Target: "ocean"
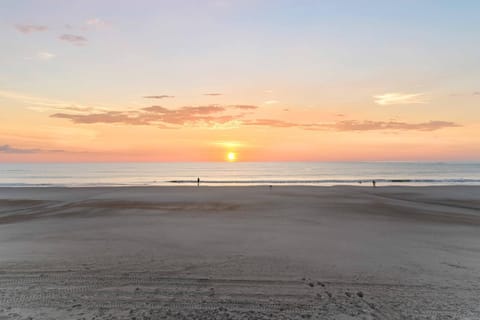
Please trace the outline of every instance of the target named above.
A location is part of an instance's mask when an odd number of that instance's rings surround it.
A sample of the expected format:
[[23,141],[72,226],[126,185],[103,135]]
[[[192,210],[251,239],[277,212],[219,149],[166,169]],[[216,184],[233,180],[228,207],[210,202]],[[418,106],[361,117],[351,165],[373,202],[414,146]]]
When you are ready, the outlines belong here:
[[250,163],[240,162],[226,163],[14,163],[0,163],[0,187],[11,187],[36,186],[40,187],[57,186],[77,187],[94,186],[180,186],[196,185],[198,176],[202,185],[218,186],[233,185],[316,185],[321,186],[346,185],[371,186],[372,180],[376,180],[377,186],[392,185],[480,185],[480,162],[274,162],[270,163],[262,162]]

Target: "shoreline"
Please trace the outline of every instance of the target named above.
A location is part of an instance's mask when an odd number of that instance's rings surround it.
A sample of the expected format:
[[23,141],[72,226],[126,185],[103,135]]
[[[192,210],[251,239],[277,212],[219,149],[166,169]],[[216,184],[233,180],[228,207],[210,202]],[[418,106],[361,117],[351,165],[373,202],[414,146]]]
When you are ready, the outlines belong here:
[[441,184],[427,185],[417,184],[413,185],[381,184],[377,183],[376,187],[373,187],[371,183],[362,185],[348,184],[323,185],[307,184],[266,184],[227,184],[223,185],[219,184],[200,184],[200,187],[193,183],[187,185],[183,183],[164,185],[52,185],[33,185],[11,186],[4,186],[0,185],[0,189],[50,189],[55,188],[60,189],[64,188],[69,189],[96,188],[199,188],[257,188],[255,187],[261,188],[270,186],[280,188],[356,188],[360,189],[377,188],[448,188],[460,188],[464,187],[471,188],[480,188],[480,184]]

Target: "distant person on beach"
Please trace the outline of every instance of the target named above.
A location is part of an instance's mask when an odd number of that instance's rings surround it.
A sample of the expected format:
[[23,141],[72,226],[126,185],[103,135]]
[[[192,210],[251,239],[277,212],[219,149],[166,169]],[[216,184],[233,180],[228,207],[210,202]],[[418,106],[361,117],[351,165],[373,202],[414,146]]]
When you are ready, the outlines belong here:
[[374,180],[372,180],[372,184],[375,189],[376,186],[376,181]]
[[197,181],[197,186],[201,185],[200,184],[200,179],[198,176]]

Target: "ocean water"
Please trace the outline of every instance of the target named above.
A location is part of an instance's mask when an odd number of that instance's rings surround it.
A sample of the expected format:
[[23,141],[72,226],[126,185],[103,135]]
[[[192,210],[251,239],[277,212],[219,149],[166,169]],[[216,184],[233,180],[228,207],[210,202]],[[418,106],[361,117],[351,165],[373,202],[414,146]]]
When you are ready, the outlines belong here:
[[8,163],[0,163],[0,186],[20,187],[25,186],[67,186],[71,187],[94,186],[123,186],[196,185],[196,178],[200,177],[202,185],[220,186],[229,185],[317,185],[325,186],[338,185],[348,185],[371,186],[371,181],[376,180],[378,186],[387,185],[480,185],[480,162],[295,162],[251,163],[238,162],[234,163],[47,163],[24,163],[20,164]]

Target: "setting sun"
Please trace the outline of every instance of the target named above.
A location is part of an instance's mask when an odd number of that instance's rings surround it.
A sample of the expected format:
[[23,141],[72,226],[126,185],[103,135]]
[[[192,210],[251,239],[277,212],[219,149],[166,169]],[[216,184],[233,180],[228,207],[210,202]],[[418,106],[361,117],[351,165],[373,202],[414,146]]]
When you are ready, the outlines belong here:
[[229,152],[227,155],[227,157],[228,161],[232,162],[236,160],[236,153],[232,152]]

